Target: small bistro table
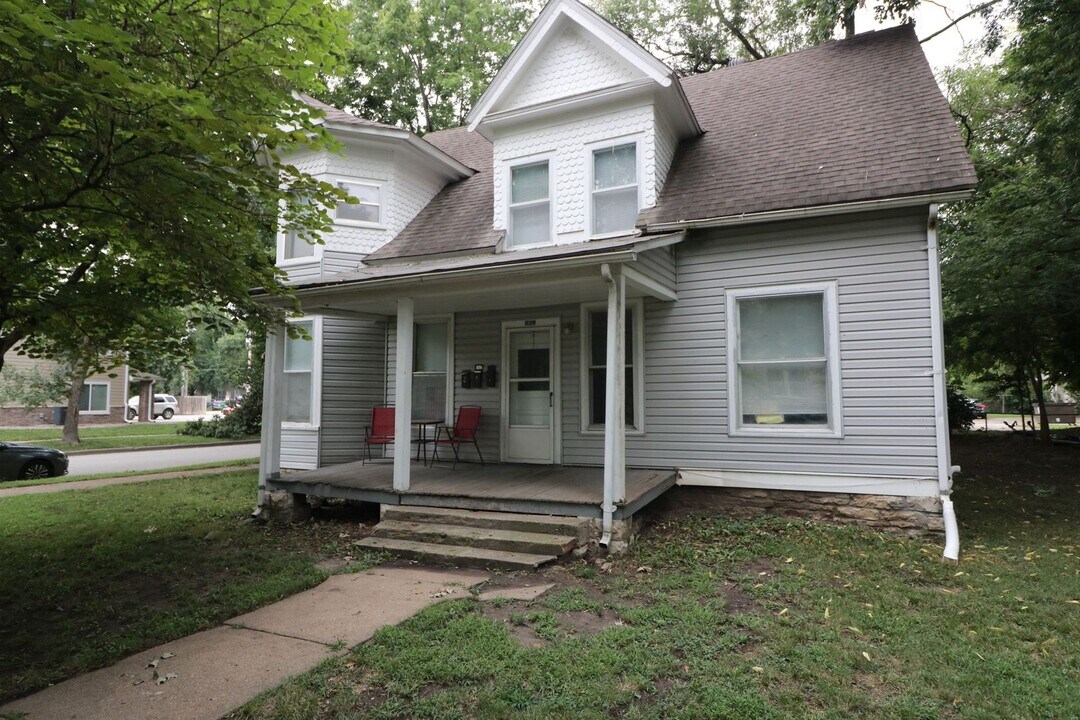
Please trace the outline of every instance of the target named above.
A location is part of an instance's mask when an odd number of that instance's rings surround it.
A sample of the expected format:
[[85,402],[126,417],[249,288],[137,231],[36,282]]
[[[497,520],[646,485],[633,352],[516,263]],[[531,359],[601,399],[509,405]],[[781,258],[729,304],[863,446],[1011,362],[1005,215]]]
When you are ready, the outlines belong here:
[[417,427],[417,461],[421,460],[421,449],[423,449],[423,462],[425,466],[428,464],[427,455],[427,444],[434,442],[435,437],[428,438],[428,428],[432,426],[438,426],[444,422],[444,418],[414,418],[411,422],[412,426]]

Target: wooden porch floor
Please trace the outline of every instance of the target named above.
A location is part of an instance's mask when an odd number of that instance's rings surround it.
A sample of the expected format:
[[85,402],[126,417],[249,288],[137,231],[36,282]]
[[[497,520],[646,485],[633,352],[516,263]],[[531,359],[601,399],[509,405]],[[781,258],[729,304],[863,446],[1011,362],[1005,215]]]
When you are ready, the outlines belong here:
[[[413,462],[409,492],[399,493],[393,490],[393,468],[392,463],[377,461],[364,464],[355,462],[287,474],[266,483],[269,489],[320,496],[393,504],[446,507],[587,517],[602,517],[600,506],[603,500],[603,469],[596,467],[496,464],[479,465],[460,463],[455,470],[447,466],[427,466]],[[615,519],[628,518],[675,484],[675,470],[628,469],[626,482],[627,500],[615,513]]]

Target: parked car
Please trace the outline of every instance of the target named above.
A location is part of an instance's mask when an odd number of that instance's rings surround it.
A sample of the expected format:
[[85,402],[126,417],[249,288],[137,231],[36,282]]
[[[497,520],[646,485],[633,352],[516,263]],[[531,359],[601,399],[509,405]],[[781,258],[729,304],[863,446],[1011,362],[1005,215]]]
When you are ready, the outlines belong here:
[[[168,420],[179,412],[179,403],[173,395],[155,394],[153,401],[153,418],[162,418]],[[132,396],[128,402],[128,409],[127,413],[128,419],[134,419],[138,417],[139,409],[139,396]]]
[[985,404],[973,398],[967,398],[967,402],[972,409],[975,419],[985,419],[987,416],[987,408]]
[[51,448],[39,446],[15,444],[0,442],[0,481],[22,479],[39,479],[65,475],[68,471],[68,457],[64,452]]

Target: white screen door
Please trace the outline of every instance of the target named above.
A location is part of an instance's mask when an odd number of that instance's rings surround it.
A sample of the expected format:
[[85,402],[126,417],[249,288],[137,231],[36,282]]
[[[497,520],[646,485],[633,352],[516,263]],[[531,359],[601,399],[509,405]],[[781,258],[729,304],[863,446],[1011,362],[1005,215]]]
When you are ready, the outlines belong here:
[[554,329],[550,326],[507,328],[504,336],[505,362],[507,376],[503,423],[505,435],[505,460],[509,462],[537,463],[550,464],[554,459],[554,438],[556,386],[553,345]]

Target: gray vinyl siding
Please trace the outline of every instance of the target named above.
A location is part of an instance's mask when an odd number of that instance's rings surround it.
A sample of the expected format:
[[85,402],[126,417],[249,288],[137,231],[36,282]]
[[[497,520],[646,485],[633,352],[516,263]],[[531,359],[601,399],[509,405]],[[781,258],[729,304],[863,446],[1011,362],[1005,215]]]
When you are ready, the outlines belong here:
[[319,260],[312,259],[302,263],[291,264],[284,267],[288,280],[293,282],[307,280],[311,280],[320,276],[321,272],[321,264]]
[[386,370],[386,322],[359,320],[325,317],[322,329],[322,378],[321,439],[319,451],[319,467],[360,460],[363,450],[364,427],[370,423],[372,406],[384,403]]
[[366,255],[364,254],[332,250],[328,249],[323,250],[322,267],[322,273],[328,275],[355,270],[361,263]]
[[677,288],[678,278],[676,247],[660,248],[638,254],[637,261],[632,265],[635,269],[665,286],[673,289]]
[[317,461],[319,450],[319,430],[312,428],[299,428],[283,427],[281,442],[281,465],[282,469],[302,470],[315,469],[318,465]]
[[[926,477],[935,474],[936,456],[930,338],[930,302],[924,209],[900,213],[848,216],[720,231],[690,237],[678,249],[679,300],[673,303],[647,302],[645,313],[646,434],[627,437],[627,462],[633,466],[733,470]],[[844,438],[730,437],[727,425],[726,337],[724,295],[727,288],[837,281]],[[564,463],[595,464],[602,462],[602,436],[564,434]]]

